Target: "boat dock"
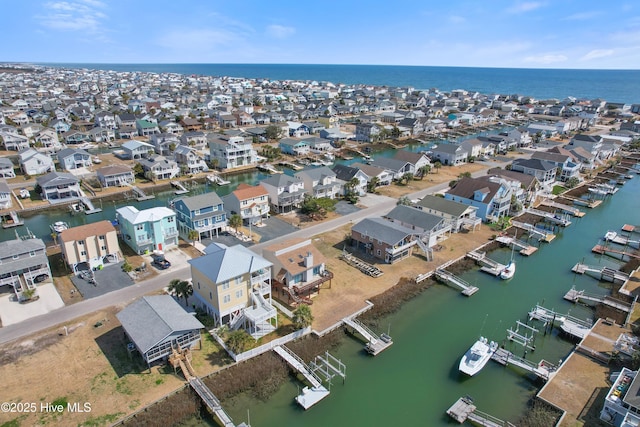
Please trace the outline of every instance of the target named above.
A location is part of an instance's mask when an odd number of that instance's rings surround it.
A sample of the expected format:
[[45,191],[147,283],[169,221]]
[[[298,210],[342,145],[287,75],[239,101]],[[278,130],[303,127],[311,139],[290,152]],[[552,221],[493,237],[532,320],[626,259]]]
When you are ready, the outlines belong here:
[[[194,390],[212,413],[220,422],[225,427],[236,427],[229,415],[223,409],[219,401],[215,396],[203,382],[200,378],[196,377],[189,380],[189,383]],[[240,425],[241,427],[244,423]]]
[[258,164],[257,167],[258,169],[271,174],[283,173],[282,171],[277,169],[272,165],[268,163],[264,163],[262,164]]
[[580,274],[588,274],[594,277],[599,280],[604,281],[612,282],[613,283],[622,284],[628,280],[630,276],[628,274],[618,270],[615,270],[609,267],[600,267],[585,265],[587,264],[578,263],[573,266],[571,270],[575,273]]
[[460,397],[446,412],[452,419],[461,424],[462,424],[468,420],[479,425],[489,427],[514,427],[514,425],[482,412],[477,409],[470,397]]
[[141,201],[153,199],[156,197],[153,195],[148,196],[143,190],[136,186],[134,186],[126,181],[122,180],[120,182],[121,187],[122,186],[126,186],[130,188],[134,194],[136,198],[137,201]]
[[632,258],[640,258],[638,251],[633,251],[621,250],[598,244],[593,247],[592,250],[593,253],[604,255],[614,256],[614,254],[621,255],[621,258],[624,258],[626,256]]
[[212,174],[207,175],[207,180],[212,183],[218,185],[226,185],[230,184],[230,181],[226,180],[223,179],[220,175],[216,173],[212,173]]
[[328,396],[330,392],[323,386],[320,379],[306,364],[302,359],[285,346],[274,346],[274,351],[284,359],[291,367],[303,375],[312,387],[304,387],[302,393],[295,398],[296,402],[306,410],[323,399]]
[[560,215],[553,213],[540,210],[534,208],[526,209],[528,213],[543,217],[550,222],[554,223],[563,227],[567,227],[567,226],[571,225],[571,221],[566,218],[566,215]]
[[512,226],[525,230],[530,236],[539,240],[540,241],[550,242],[555,239],[555,235],[553,234],[537,228],[534,225],[517,221],[512,220],[511,222]]
[[624,246],[628,246],[637,249],[640,247],[640,240],[632,240],[629,236],[624,236],[612,231],[610,231],[605,234],[604,239],[605,241],[610,242]]
[[436,279],[442,282],[462,290],[462,294],[466,296],[470,296],[477,292],[480,289],[471,285],[467,282],[460,278],[450,273],[443,269],[435,269],[435,275]]
[[636,226],[628,224],[624,224],[621,228],[621,229],[623,232],[632,233],[640,233],[640,229]]
[[185,194],[189,192],[190,191],[186,188],[184,186],[180,181],[171,181],[170,183],[174,188],[175,186],[176,190],[174,193],[177,195]]
[[534,246],[530,245],[524,241],[516,239],[516,238],[508,236],[498,236],[495,240],[502,244],[509,246],[512,246],[519,249],[519,252],[521,255],[528,256],[534,253],[539,249]]
[[87,215],[102,212],[102,208],[96,208],[88,197],[82,197],[81,196],[80,201],[84,206],[85,207],[84,212]]
[[541,202],[542,205],[559,209],[572,215],[575,217],[582,217],[586,214],[579,209],[568,205],[552,201],[553,200],[545,200]]
[[632,304],[619,300],[607,295],[602,295],[588,294],[581,290],[577,290],[573,286],[563,297],[565,300],[573,302],[580,302],[587,304],[599,303],[628,313],[632,311]]
[[291,169],[298,171],[303,169],[303,167],[290,162],[285,161],[281,161],[277,164]]
[[16,211],[10,211],[10,212],[2,216],[2,228],[6,229],[24,225],[24,220],[20,219]]
[[538,305],[533,310],[528,313],[530,321],[533,319],[543,321],[545,327],[550,324],[555,327],[557,322],[562,331],[568,334],[581,339],[585,337],[592,328],[592,322],[576,318],[567,314],[559,313]]
[[472,251],[467,253],[467,257],[471,258],[481,265],[481,271],[488,273],[492,275],[497,276],[505,269],[506,265],[501,264],[487,257],[485,252],[477,251]]
[[368,353],[375,356],[386,349],[394,343],[389,336],[385,334],[377,335],[361,322],[355,318],[344,318],[343,321],[346,326],[352,328],[353,332],[358,332],[367,342],[365,349]]
[[491,359],[504,366],[510,366],[508,365],[516,366],[546,381],[550,378],[557,368],[557,367],[543,360],[537,364],[528,360],[518,356],[503,348],[499,348],[492,354]]

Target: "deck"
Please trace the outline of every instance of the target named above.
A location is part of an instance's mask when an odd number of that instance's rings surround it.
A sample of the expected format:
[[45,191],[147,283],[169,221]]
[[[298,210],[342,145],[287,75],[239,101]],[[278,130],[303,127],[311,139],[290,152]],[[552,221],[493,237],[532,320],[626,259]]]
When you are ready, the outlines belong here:
[[276,346],[273,350],[285,360],[291,367],[304,376],[304,378],[313,386],[310,388],[305,386],[301,394],[295,398],[296,402],[306,410],[320,401],[329,395],[329,391],[322,384],[319,378],[306,364],[303,360],[285,346]]
[[437,269],[435,272],[435,276],[437,280],[459,289],[461,289],[461,293],[466,296],[470,296],[477,292],[480,289],[471,285],[467,282],[462,279],[443,269]]
[[497,277],[507,266],[497,262],[486,256],[485,252],[476,251],[472,251],[467,253],[467,257],[468,257],[476,261],[481,267],[481,271],[488,273]]
[[446,412],[452,419],[461,424],[467,421],[467,420],[482,426],[491,427],[513,427],[513,424],[499,419],[488,414],[482,412],[478,410],[469,397],[460,397]]
[[370,329],[355,318],[344,318],[343,321],[345,325],[353,329],[354,331],[359,333],[367,342],[365,349],[370,355],[376,356],[394,343],[388,335],[382,334],[379,336],[372,331]]
[[553,365],[543,360],[537,364],[518,356],[503,348],[499,348],[492,354],[491,359],[504,366],[508,366],[511,365],[516,366],[530,373],[532,373],[538,377],[546,381],[550,378],[557,368]]
[[628,280],[630,276],[628,274],[618,270],[615,270],[609,267],[590,266],[582,263],[576,263],[572,268],[572,272],[579,274],[587,274],[591,275],[597,279],[604,281],[608,281],[614,283],[622,284]]

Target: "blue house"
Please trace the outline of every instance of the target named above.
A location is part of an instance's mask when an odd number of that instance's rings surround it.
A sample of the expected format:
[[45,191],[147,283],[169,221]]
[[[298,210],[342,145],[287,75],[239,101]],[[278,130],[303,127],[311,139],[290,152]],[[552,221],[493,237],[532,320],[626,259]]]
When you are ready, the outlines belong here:
[[116,210],[116,218],[118,222],[121,235],[124,242],[134,250],[137,254],[147,253],[155,251],[163,251],[178,245],[178,231],[176,225],[176,213],[170,209],[165,207],[156,207],[140,211],[136,208],[132,206],[126,206]]
[[81,167],[89,168],[92,166],[92,162],[91,155],[86,151],[82,149],[65,148],[58,153],[57,157],[61,168],[66,171],[70,171],[76,169],[83,168]]
[[279,143],[279,147],[282,153],[296,156],[309,154],[310,148],[308,144],[304,141],[298,140],[291,138],[282,138]]
[[445,193],[445,199],[476,207],[478,208],[477,215],[487,222],[508,215],[511,205],[511,197],[513,193],[511,188],[499,182],[493,182],[487,179],[464,177],[456,185]]
[[176,213],[178,224],[178,230],[180,234],[188,238],[191,231],[197,231],[200,237],[211,238],[218,235],[227,224],[227,218],[222,199],[215,192],[211,192],[195,196],[182,198],[175,200],[173,206]]

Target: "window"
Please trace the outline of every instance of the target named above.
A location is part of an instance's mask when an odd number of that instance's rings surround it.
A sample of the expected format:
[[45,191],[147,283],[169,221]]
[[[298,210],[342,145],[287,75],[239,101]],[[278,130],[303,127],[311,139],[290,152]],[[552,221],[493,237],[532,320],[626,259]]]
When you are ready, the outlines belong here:
[[12,259],[13,258],[15,260],[19,259],[19,255],[13,255]]
[[224,290],[229,289],[229,281],[226,281],[222,283],[222,289]]
[[78,245],[83,246],[85,244],[84,240],[79,240],[78,243]]
[[137,225],[136,225],[135,229],[138,231],[144,230],[144,226],[143,224],[139,224]]
[[241,283],[241,276],[239,276],[235,278],[235,283],[236,285],[240,285]]
[[167,222],[171,223],[175,222],[175,218],[176,217],[172,216],[167,218]]
[[36,255],[35,251],[30,251],[30,256],[32,257],[36,256]]
[[225,295],[223,298],[223,303],[229,303],[231,298],[230,295]]
[[106,246],[102,245],[101,248],[101,250],[106,251]]
[[197,282],[198,289],[202,289],[201,288],[200,282]]
[[379,256],[381,255],[381,250],[379,249],[376,250],[376,255]]
[[105,240],[105,236],[104,235],[100,235],[102,236],[99,236],[99,240]]
[[236,298],[241,298],[243,295],[243,290],[237,290],[235,294]]
[[210,300],[212,300],[212,292],[210,292]]
[[86,256],[87,255],[86,251],[81,251],[81,256]]

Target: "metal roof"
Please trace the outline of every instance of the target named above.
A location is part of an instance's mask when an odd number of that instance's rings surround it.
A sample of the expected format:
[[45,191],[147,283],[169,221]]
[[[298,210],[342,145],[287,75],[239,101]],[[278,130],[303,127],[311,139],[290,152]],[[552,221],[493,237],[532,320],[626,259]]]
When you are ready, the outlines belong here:
[[240,244],[231,247],[218,243],[211,243],[205,250],[205,255],[188,261],[191,266],[196,269],[217,284],[248,273],[256,272],[263,269],[269,269],[273,264]]
[[405,237],[414,233],[411,229],[404,227],[381,218],[366,218],[353,226],[351,231],[355,231],[363,235],[369,236],[375,239],[390,245],[394,245],[404,239]]

